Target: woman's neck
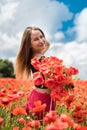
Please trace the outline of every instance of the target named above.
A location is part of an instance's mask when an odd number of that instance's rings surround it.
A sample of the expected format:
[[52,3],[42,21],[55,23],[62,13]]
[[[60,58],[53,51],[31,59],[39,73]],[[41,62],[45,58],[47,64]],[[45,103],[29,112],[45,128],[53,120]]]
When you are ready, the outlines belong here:
[[36,53],[32,56],[35,57],[39,58],[44,54],[40,53]]

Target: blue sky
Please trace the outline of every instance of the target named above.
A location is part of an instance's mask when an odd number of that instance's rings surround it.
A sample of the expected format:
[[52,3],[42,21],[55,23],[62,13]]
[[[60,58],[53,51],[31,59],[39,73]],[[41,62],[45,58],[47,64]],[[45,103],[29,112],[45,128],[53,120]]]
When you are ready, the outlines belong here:
[[87,28],[87,0],[78,0],[80,1],[72,0],[0,0],[0,58],[12,60],[14,64],[15,63],[15,59],[20,45],[22,35],[25,28],[32,25],[40,27],[45,33],[46,37],[50,42],[50,47],[48,51],[46,53],[47,56],[53,55],[58,57],[59,58],[63,59],[65,65],[69,66],[73,66],[79,69],[79,73],[78,77],[82,79],[87,79]]
[[[75,14],[79,13],[85,8],[87,8],[87,0],[78,0],[80,1],[72,0],[57,0],[55,1],[62,2],[66,5],[67,5],[68,9],[73,13],[73,15],[72,19],[65,22],[63,22],[63,24],[62,31],[65,32],[66,32],[66,31],[70,26],[70,28],[74,26],[74,20]],[[74,35],[69,37],[68,37],[66,33],[66,39],[64,40],[68,41],[74,39],[75,36]]]
[[66,4],[70,10],[71,11],[74,13],[80,12],[80,11],[86,7],[87,7],[87,0],[78,0],[80,1],[72,0],[58,0],[56,1],[62,2]]

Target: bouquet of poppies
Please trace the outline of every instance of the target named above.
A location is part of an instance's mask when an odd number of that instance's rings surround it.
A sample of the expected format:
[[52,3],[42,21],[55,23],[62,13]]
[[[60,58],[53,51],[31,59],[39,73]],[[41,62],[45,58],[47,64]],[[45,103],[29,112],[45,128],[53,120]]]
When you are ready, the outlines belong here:
[[50,56],[51,57],[47,57],[41,58],[43,59],[39,61],[35,56],[31,61],[31,63],[37,71],[37,72],[34,73],[34,84],[37,85],[42,85],[42,84],[46,86],[47,88],[51,88],[52,89],[58,86],[64,87],[66,85],[71,83],[72,81],[72,75],[74,75],[78,74],[79,70],[74,67],[65,67],[63,64],[63,60],[56,58],[58,57]]
[[64,91],[64,94],[66,89],[67,91],[70,86],[71,88],[72,80],[73,80],[72,76],[78,74],[79,70],[74,67],[70,66],[71,67],[65,67],[67,66],[63,65],[63,60],[58,58],[54,56],[49,56],[51,57],[45,57],[40,60],[37,59],[39,58],[34,57],[31,61],[31,65],[32,63],[33,67],[38,71],[34,73],[34,84],[37,85],[41,85],[51,89],[51,90],[55,90],[59,92],[60,90],[63,94]]

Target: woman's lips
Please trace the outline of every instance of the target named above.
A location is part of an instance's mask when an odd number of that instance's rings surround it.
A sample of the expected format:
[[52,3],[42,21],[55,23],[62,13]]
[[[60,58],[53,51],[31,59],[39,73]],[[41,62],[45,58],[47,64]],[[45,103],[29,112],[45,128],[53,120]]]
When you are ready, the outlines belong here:
[[41,46],[45,47],[45,44],[44,43],[40,43],[39,46]]

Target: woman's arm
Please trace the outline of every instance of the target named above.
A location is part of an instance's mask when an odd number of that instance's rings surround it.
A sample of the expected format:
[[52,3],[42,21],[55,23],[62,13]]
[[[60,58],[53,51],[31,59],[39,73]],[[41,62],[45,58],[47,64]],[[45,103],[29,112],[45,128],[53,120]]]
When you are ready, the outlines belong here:
[[49,49],[50,45],[50,43],[46,40],[45,44],[45,48],[43,49],[42,54],[43,54]]

